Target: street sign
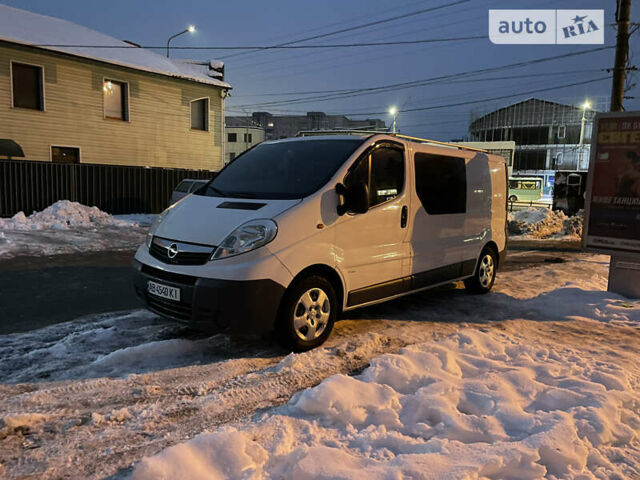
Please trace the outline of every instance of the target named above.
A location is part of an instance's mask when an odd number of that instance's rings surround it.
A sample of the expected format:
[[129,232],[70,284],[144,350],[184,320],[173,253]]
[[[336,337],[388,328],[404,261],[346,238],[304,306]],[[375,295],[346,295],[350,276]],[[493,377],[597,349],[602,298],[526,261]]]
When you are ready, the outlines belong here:
[[609,279],[609,290],[627,295],[640,297],[640,112],[616,112],[597,114],[595,118],[585,206],[585,216],[583,234],[583,246],[586,250],[612,255]]

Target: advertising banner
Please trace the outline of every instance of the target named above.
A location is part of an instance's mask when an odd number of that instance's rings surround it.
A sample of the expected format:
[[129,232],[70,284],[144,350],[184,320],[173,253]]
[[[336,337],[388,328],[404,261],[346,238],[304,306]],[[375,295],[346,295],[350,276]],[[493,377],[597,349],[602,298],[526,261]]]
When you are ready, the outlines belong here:
[[589,184],[586,197],[585,226],[583,236],[583,246],[589,250],[612,254],[629,253],[640,254],[640,112],[599,113],[595,118],[589,173]]

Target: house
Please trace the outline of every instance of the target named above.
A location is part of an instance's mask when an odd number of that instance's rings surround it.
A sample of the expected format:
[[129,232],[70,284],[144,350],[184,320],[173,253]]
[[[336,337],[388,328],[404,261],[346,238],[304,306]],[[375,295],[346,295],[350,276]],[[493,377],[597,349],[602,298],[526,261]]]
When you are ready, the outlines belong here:
[[593,118],[595,114],[595,110],[581,106],[575,106],[534,98],[530,98],[476,117],[471,122],[469,129],[470,140],[480,142],[515,141],[515,149],[513,161],[513,174],[523,176],[539,176],[544,180],[543,187],[545,194],[551,194],[556,170],[586,171],[588,167]]
[[262,127],[265,131],[265,139],[268,140],[292,137],[301,131],[326,130],[366,130],[386,132],[388,130],[383,120],[379,119],[352,120],[343,115],[328,115],[323,112],[308,112],[304,115],[274,115],[268,112],[253,112],[251,116],[226,116],[226,127],[240,127],[246,125],[254,125]]
[[225,164],[232,161],[241,153],[249,149],[265,140],[265,132],[263,128],[251,125],[246,125],[244,126],[237,126],[231,127],[227,126],[225,129],[226,140],[225,151]]
[[205,62],[171,59],[128,42],[124,42],[68,21],[0,5],[0,138],[14,141],[23,149],[25,160],[59,163],[79,163],[211,170],[218,171],[224,163],[224,99],[231,86],[223,80],[223,63],[213,61]]

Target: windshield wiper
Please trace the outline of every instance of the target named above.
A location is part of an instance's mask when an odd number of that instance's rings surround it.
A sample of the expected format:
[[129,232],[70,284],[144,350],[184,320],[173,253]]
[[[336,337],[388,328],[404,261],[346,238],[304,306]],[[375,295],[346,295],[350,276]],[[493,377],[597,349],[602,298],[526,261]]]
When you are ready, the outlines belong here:
[[228,197],[231,196],[211,185],[209,185],[207,189],[223,197]]

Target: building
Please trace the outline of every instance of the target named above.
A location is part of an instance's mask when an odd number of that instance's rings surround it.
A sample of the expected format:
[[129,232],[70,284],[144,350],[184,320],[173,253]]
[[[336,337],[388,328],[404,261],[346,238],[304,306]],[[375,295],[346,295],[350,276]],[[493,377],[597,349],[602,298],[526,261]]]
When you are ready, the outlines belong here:
[[0,138],[14,141],[24,150],[24,159],[58,163],[83,163],[219,170],[223,164],[224,145],[223,140],[224,97],[231,87],[223,79],[223,64],[219,62],[198,62],[168,58],[70,22],[6,6],[0,4]]
[[265,133],[263,128],[254,126],[244,126],[228,127],[227,125],[225,132],[226,137],[225,152],[225,164],[233,160],[241,153],[265,140]]
[[232,127],[248,125],[255,125],[263,128],[265,132],[265,139],[268,140],[292,137],[301,131],[324,130],[351,130],[356,129],[363,130],[384,131],[388,130],[383,120],[378,119],[352,120],[343,115],[328,115],[323,112],[309,112],[305,115],[274,115],[268,112],[253,112],[251,116],[226,116],[226,127]]
[[513,175],[522,176],[539,176],[544,179],[544,194],[551,194],[555,171],[560,170],[586,171],[588,167],[592,127],[595,110],[532,98],[479,116],[472,120],[469,128],[470,140],[475,141],[516,141],[513,163]]

